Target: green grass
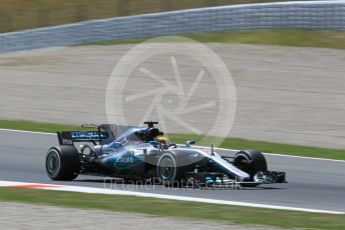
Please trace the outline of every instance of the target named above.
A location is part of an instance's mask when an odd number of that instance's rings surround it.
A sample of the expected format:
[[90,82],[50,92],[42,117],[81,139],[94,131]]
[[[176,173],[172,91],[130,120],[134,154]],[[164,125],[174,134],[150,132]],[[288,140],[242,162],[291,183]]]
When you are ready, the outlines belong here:
[[14,129],[28,131],[44,132],[49,133],[55,133],[58,131],[72,131],[83,130],[80,126],[68,125],[57,124],[36,122],[19,120],[0,120],[0,128],[7,129]]
[[0,201],[21,202],[33,204],[44,204],[58,206],[88,209],[98,209],[112,211],[130,212],[148,214],[158,216],[164,216],[187,219],[197,219],[219,221],[229,223],[252,225],[262,225],[289,228],[328,229],[343,229],[345,225],[345,215],[320,214],[303,212],[287,211],[224,205],[217,205],[193,202],[187,202],[150,198],[142,198],[130,196],[102,195],[39,190],[7,188],[0,188]]
[[[305,146],[300,146],[284,144],[266,142],[262,141],[248,140],[235,138],[226,138],[219,147],[225,148],[238,149],[256,149],[264,152],[284,154],[289,155],[311,157],[315,157],[329,159],[345,160],[345,150],[329,149]],[[0,128],[42,132],[55,133],[56,131],[67,130],[81,130],[81,128],[77,126],[69,125],[65,125],[45,123],[41,123],[26,121],[0,120]],[[192,139],[197,141],[203,138],[200,136],[195,135],[179,134],[169,134],[170,141],[177,143],[183,143],[187,141]]]
[[[248,44],[271,45],[277,45],[301,47],[335,48],[336,49],[345,49],[345,31],[326,31],[304,30],[256,30],[252,31],[244,31],[222,32],[216,33],[194,34],[182,35],[188,37],[197,41],[205,43],[209,42],[213,43],[236,44]],[[143,42],[146,39],[136,39],[134,40],[109,41],[94,43],[98,45],[130,44]]]
[[171,0],[142,0],[138,1],[120,0],[48,0],[12,0],[10,1],[0,1],[0,32],[14,31],[33,28],[57,25],[87,20],[122,16],[143,14],[166,11],[186,9],[213,6],[236,4],[268,2],[279,1],[277,0],[202,0],[175,1]]
[[[262,141],[249,140],[237,138],[226,138],[219,147],[223,148],[238,149],[256,149],[268,153],[275,153],[289,155],[298,156],[313,157],[329,159],[345,160],[345,150],[328,149],[306,146],[301,146],[286,144],[273,143]],[[173,134],[170,139],[174,142],[179,143],[183,143],[186,141],[191,139],[196,140],[201,140],[200,136],[193,135],[177,134]]]

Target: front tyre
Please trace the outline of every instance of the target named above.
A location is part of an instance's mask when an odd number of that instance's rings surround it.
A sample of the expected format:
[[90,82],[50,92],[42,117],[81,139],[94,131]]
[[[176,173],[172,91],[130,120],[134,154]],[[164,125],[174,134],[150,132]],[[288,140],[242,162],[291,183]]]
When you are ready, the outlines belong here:
[[[254,182],[254,177],[257,172],[263,172],[267,171],[267,163],[265,158],[263,154],[262,153],[255,150],[244,150],[235,154],[234,159],[234,165],[238,168],[247,173],[250,175],[250,180]],[[259,185],[261,183],[246,183],[248,184],[244,184],[244,186],[249,186],[251,187]]]
[[53,147],[48,150],[45,163],[46,167],[46,171],[49,178],[53,180],[60,180],[69,181],[73,180],[78,176],[80,169],[80,163],[79,154],[77,150],[74,146],[60,146],[58,147]]
[[182,185],[183,173],[181,169],[182,168],[177,167],[176,160],[175,156],[173,154],[169,153],[164,153],[159,159],[157,165],[157,174],[161,181],[164,186],[173,187],[181,187]]

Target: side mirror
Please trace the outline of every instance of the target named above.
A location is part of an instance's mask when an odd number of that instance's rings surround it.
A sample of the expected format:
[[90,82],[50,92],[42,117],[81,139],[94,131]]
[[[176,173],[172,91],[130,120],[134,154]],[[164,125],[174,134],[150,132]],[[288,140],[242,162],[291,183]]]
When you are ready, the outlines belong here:
[[197,142],[194,140],[190,140],[185,143],[187,147],[191,147],[190,146],[195,144]]

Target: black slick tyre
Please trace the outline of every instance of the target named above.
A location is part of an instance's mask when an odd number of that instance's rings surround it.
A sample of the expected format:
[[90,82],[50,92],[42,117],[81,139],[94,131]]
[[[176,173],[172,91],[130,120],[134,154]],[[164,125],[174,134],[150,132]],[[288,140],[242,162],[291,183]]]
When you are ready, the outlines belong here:
[[157,174],[159,178],[164,186],[173,187],[181,187],[183,182],[182,180],[183,178],[183,172],[181,168],[177,165],[175,156],[172,154],[168,152],[169,153],[165,153],[158,159],[157,168]]
[[55,180],[60,180],[69,181],[73,180],[78,176],[80,169],[80,163],[79,154],[77,150],[74,146],[69,146],[60,146],[52,147],[48,150],[45,163],[46,169],[47,174],[50,179]]
[[234,165],[238,168],[247,173],[250,175],[250,178],[252,181],[256,173],[261,171],[263,172],[267,171],[267,163],[265,158],[263,154],[262,153],[255,150],[242,150],[244,151],[237,152],[234,157]]

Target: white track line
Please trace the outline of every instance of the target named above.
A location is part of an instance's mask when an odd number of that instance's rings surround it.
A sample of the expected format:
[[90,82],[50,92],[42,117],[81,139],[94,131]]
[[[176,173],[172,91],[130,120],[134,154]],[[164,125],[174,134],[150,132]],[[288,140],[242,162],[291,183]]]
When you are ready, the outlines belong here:
[[[318,160],[327,161],[340,162],[345,163],[345,160],[328,159],[324,158],[309,157],[299,156],[289,155],[273,153],[263,153],[263,154],[271,156],[284,157],[296,158],[303,159]],[[217,150],[232,151],[237,152],[242,150],[240,150],[230,149],[214,147],[216,148],[213,149]],[[195,147],[200,148],[208,148],[210,147],[200,146],[195,145]]]
[[[230,205],[247,207],[272,209],[281,210],[297,211],[306,212],[316,213],[333,214],[337,214],[344,215],[345,212],[304,208],[284,206],[273,205],[269,205],[253,203],[232,201],[219,200],[215,199],[199,198],[183,196],[167,195],[150,193],[127,191],[123,190],[109,189],[100,188],[84,187],[77,186],[55,185],[60,187],[48,187],[54,184],[46,184],[28,183],[22,182],[4,181],[0,181],[0,187],[10,187],[17,186],[34,185],[38,187],[37,189],[60,191],[76,192],[83,193],[99,194],[112,195],[127,195],[141,197],[145,197],[163,199],[183,201],[204,203],[224,205]],[[41,184],[42,188],[38,188]]]
[[[321,158],[310,157],[298,156],[288,155],[273,153],[264,153],[265,155],[281,157],[299,158],[302,159],[315,160],[328,161],[345,163],[345,160],[340,160]],[[27,131],[11,129],[6,129],[0,128],[0,131],[2,131],[16,132],[23,133],[37,134],[48,135],[57,135],[54,133],[39,132],[31,131]],[[220,148],[216,147],[213,149],[216,149],[228,151],[241,151],[239,150],[232,149]],[[195,147],[200,148],[207,148],[207,146],[199,146],[195,145]]]
[[49,135],[56,135],[56,133],[39,132],[33,131],[18,130],[12,129],[6,129],[0,128],[0,131],[7,131],[12,132],[27,133],[34,134]]

